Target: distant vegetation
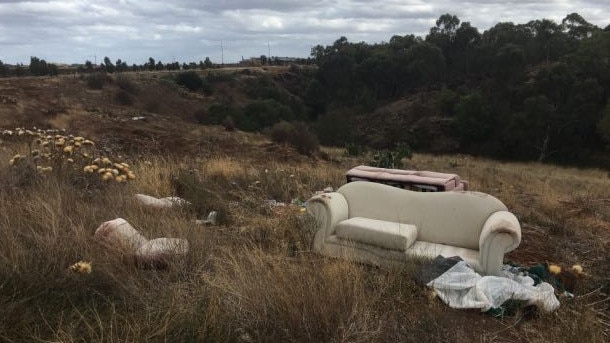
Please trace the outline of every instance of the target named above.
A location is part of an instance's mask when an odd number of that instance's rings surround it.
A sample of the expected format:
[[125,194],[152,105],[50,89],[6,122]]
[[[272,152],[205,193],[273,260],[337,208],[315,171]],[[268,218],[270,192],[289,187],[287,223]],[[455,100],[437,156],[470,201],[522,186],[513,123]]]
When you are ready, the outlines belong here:
[[[307,89],[305,103],[309,106],[311,118],[321,122],[337,123],[350,122],[352,127],[361,127],[378,107],[406,96],[412,98],[420,113],[429,112],[431,116],[451,118],[453,129],[448,132],[459,142],[459,151],[503,158],[564,162],[589,162],[603,153],[605,144],[610,143],[609,118],[610,108],[610,26],[600,29],[575,13],[565,17],[560,24],[547,19],[531,21],[525,24],[499,23],[482,34],[468,22],[462,22],[455,16],[447,14],[440,17],[425,38],[409,35],[392,37],[389,42],[380,44],[351,43],[343,36],[330,46],[317,46],[311,50],[319,69]],[[409,127],[402,127],[402,134],[415,148],[430,148],[425,133],[418,136],[409,131]],[[376,138],[369,135],[364,137],[347,137],[343,139],[373,142]],[[381,135],[390,135],[394,121]],[[327,137],[321,136],[323,144]]]
[[[256,75],[244,69],[238,86],[247,99],[247,103],[236,103],[230,95],[214,93],[217,84],[233,82],[226,75],[217,73],[200,75],[195,72],[216,67],[208,58],[198,63],[163,63],[152,58],[143,64],[130,66],[120,59],[113,64],[107,56],[99,66],[88,61],[77,70],[84,73],[119,73],[129,71],[181,70],[173,81],[189,90],[215,96],[215,103],[194,113],[193,119],[203,124],[224,124],[227,128],[261,132],[281,121],[300,121],[310,125],[322,144],[341,146],[357,144],[380,149],[392,149],[398,144],[407,144],[417,151],[470,153],[498,158],[609,166],[608,148],[610,140],[610,25],[603,29],[588,22],[577,13],[571,13],[559,23],[546,19],[517,24],[502,22],[481,33],[477,28],[451,14],[442,15],[426,36],[396,35],[380,44],[353,43],[343,36],[328,46],[319,45],[312,48],[311,58],[298,63],[314,63],[318,68],[290,68],[289,72],[282,76]],[[30,66],[6,66],[0,62],[0,76],[57,74],[57,67],[33,56]],[[88,81],[91,88],[101,87],[99,76],[90,76]],[[261,56],[261,65],[280,64],[280,60]],[[122,93],[118,101],[128,105],[128,97]],[[405,104],[392,107],[399,100]]]

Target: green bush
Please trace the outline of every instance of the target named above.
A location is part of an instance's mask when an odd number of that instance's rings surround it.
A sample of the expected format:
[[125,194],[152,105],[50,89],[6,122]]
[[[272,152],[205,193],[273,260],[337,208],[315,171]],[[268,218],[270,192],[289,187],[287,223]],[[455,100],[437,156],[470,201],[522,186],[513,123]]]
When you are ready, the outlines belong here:
[[386,149],[380,150],[376,150],[371,161],[367,164],[374,167],[385,168],[402,168],[403,164],[402,160],[405,158],[410,159],[412,158],[412,153],[411,149],[409,145],[405,143],[398,143],[395,149],[391,150]]
[[456,114],[457,112],[456,122],[461,141],[466,144],[475,144],[486,140],[492,132],[494,127],[493,118],[493,114],[486,100],[481,93],[476,92],[463,96],[456,105]]
[[277,143],[288,144],[294,147],[300,154],[307,155],[311,155],[319,149],[319,144],[316,136],[311,132],[306,124],[302,122],[291,123],[284,121],[280,121],[268,130],[267,133],[271,140]]
[[290,121],[294,119],[294,114],[290,107],[284,105],[273,99],[269,99],[265,100],[260,100],[254,101],[246,106],[244,109],[244,114],[253,125],[253,130],[259,130],[273,125],[277,123],[281,120]]
[[366,152],[366,147],[360,144],[354,143],[355,142],[350,142],[345,144],[345,148],[346,150],[345,154],[348,156],[354,157],[355,156],[359,156]]
[[228,131],[235,131],[237,127],[235,121],[233,117],[229,115],[223,119],[221,124],[222,124],[224,128]]
[[[196,118],[200,123],[208,125],[215,125],[222,124],[223,120],[229,116],[241,119],[242,123],[246,128],[249,125],[244,121],[243,115],[239,109],[230,105],[226,103],[214,103],[208,107],[207,113],[204,114],[205,110],[198,110],[195,114]],[[239,128],[243,130],[243,128],[238,125]]]
[[322,144],[332,146],[344,146],[348,142],[355,141],[353,126],[349,123],[353,121],[354,114],[348,109],[340,109],[338,110],[328,112],[318,118],[314,125],[315,131]]
[[272,99],[283,103],[288,99],[288,95],[285,91],[281,91],[270,76],[263,75],[253,78],[249,78],[244,80],[243,87],[244,92],[252,99],[265,100]]
[[191,91],[196,91],[204,87],[204,83],[202,79],[196,72],[192,71],[187,71],[189,72],[185,72],[179,73],[176,77],[176,83],[186,88]]

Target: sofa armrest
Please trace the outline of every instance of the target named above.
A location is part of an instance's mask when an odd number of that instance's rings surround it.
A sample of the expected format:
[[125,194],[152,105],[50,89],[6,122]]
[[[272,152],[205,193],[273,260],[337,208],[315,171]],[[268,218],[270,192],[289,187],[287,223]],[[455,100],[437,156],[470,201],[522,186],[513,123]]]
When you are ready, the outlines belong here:
[[306,206],[307,212],[314,217],[316,226],[315,231],[316,231],[313,243],[313,250],[319,252],[321,251],[325,239],[334,233],[335,228],[338,223],[344,220],[348,219],[348,205],[346,199],[342,194],[336,192],[317,195],[308,200]]
[[505,211],[497,211],[490,216],[485,223],[482,230],[479,241],[479,252],[480,264],[486,275],[499,275],[502,267],[504,254],[517,248],[521,241],[521,228],[517,218],[511,212]]

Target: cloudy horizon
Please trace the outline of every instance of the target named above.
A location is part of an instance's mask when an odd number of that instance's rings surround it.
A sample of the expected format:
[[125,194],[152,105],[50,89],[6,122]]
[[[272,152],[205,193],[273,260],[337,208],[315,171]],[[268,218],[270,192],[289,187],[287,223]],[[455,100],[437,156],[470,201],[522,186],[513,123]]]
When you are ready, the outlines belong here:
[[393,0],[383,1],[351,0],[278,0],[274,1],[252,0],[176,0],[170,3],[159,0],[65,0],[43,1],[0,0],[0,59],[5,63],[28,63],[31,55],[53,63],[83,63],[87,60],[100,64],[107,55],[113,62],[120,58],[130,65],[146,63],[150,57],[162,62],[197,62],[208,57],[215,63],[231,63],[254,56],[308,57],[312,47],[316,45],[329,45],[343,35],[351,42],[381,43],[389,41],[393,35],[413,34],[424,37],[441,15],[448,13],[456,15],[463,22],[469,22],[482,33],[499,22],[525,23],[538,19],[550,19],[559,23],[566,15],[575,12],[591,23],[603,28],[610,24],[610,3],[590,0],[565,1],[561,0],[508,0],[452,1]]

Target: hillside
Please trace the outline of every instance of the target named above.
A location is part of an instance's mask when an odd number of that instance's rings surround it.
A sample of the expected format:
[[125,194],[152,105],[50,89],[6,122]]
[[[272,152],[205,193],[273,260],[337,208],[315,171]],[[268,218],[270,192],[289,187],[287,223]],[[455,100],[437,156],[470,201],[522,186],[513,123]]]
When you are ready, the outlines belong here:
[[[537,163],[508,163],[458,154],[442,155],[416,154],[404,163],[406,168],[456,173],[470,182],[471,189],[488,193],[502,200],[521,222],[523,233],[521,246],[506,256],[510,261],[526,267],[553,262],[564,267],[581,264],[588,275],[579,281],[573,298],[557,292],[562,307],[551,315],[521,308],[498,318],[475,311],[451,309],[415,281],[420,264],[414,262],[401,269],[386,270],[322,257],[311,252],[312,229],[296,205],[324,187],[338,187],[345,182],[344,171],[371,160],[370,152],[348,157],[344,149],[324,147],[310,156],[300,155],[291,147],[271,142],[265,135],[198,123],[209,119],[211,105],[222,103],[239,109],[258,99],[253,90],[269,90],[268,81],[282,87],[273,96],[279,99],[294,99],[304,86],[298,74],[288,68],[252,68],[212,76],[212,94],[201,91],[190,92],[177,85],[171,73],[128,73],[105,78],[101,87],[92,87],[87,77],[23,78],[0,79],[0,130],[19,128],[67,129],[67,133],[95,141],[94,155],[126,162],[137,177],[126,183],[106,183],[84,174],[82,166],[72,167],[63,154],[50,174],[39,174],[28,163],[8,165],[16,153],[28,155],[32,148],[30,136],[0,135],[0,341],[114,342],[119,341],[334,342],[440,341],[453,342],[602,342],[610,339],[610,178],[606,171],[558,167]],[[101,222],[123,217],[149,237],[175,237],[187,239],[192,247],[187,257],[163,270],[137,268],[132,261],[102,247],[91,237]],[[442,118],[425,118],[418,112],[409,112],[415,98],[406,98],[377,109],[380,118],[386,115],[387,128],[397,119],[417,128],[412,133],[447,129]],[[178,195],[192,202],[191,207],[163,211],[144,208],[132,198],[136,192],[160,197]],[[204,218],[211,209],[221,213],[219,226],[199,226],[193,220]],[[92,262],[90,274],[71,273],[68,267],[81,260]],[[369,122],[359,129],[375,131],[382,120]],[[455,142],[447,138],[444,142],[449,150]],[[269,199],[288,204],[273,207]]]
[[[220,133],[215,137],[209,137],[203,134],[207,129],[196,122],[194,115],[196,111],[207,108],[220,98],[229,96],[235,105],[245,101],[239,89],[233,87],[226,91],[226,85],[222,81],[215,85],[216,94],[210,96],[188,91],[175,84],[172,73],[144,73],[129,73],[119,76],[99,76],[103,78],[101,88],[88,86],[88,76],[34,77],[0,79],[0,92],[5,100],[0,107],[0,126],[5,128],[16,127],[63,128],[119,147],[123,150],[137,152],[205,153],[206,144],[216,144],[214,140],[227,139],[220,145],[231,147],[231,142],[238,133],[227,135]],[[230,75],[240,75],[232,71],[222,71]],[[258,73],[268,73],[259,67]]]

